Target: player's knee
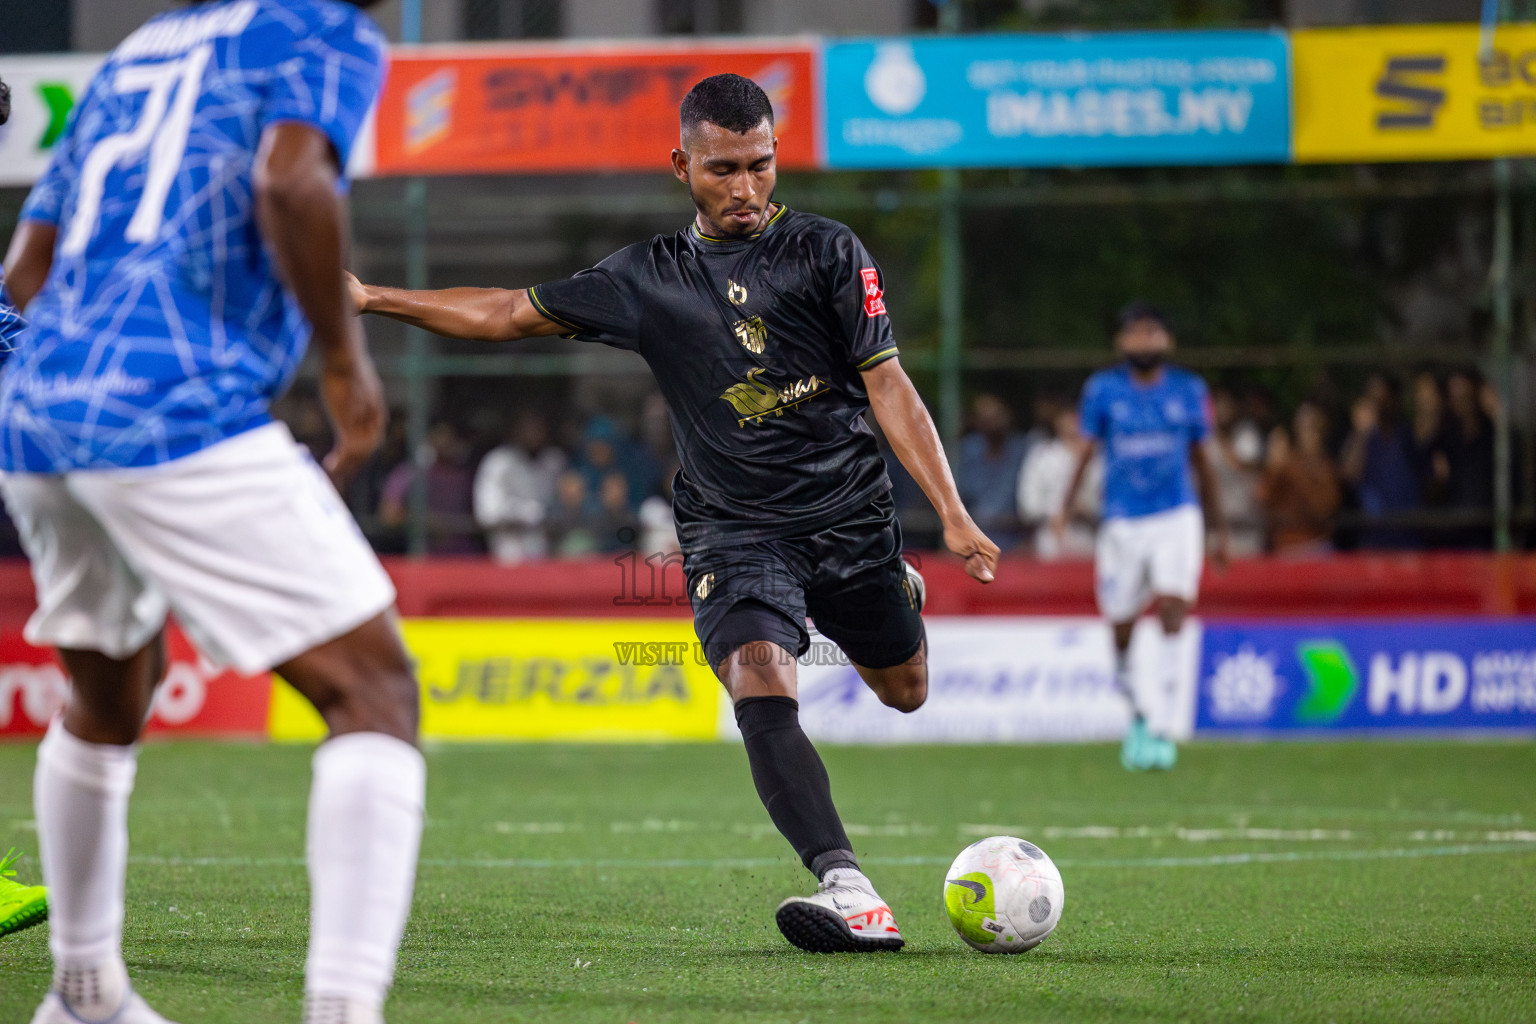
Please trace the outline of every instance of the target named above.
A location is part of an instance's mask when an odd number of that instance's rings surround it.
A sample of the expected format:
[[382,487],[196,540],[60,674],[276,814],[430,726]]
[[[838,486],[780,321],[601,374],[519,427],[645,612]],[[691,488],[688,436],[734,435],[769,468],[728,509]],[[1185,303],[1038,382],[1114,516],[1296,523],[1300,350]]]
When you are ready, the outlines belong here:
[[909,664],[901,667],[903,671],[888,678],[887,685],[879,692],[883,703],[903,713],[912,713],[924,705],[928,694],[926,667],[920,664]]

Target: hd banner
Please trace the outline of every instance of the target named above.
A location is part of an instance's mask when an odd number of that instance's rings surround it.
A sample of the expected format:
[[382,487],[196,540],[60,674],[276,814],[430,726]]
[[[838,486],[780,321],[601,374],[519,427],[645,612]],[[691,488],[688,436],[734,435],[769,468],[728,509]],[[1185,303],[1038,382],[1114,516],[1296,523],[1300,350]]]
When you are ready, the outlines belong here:
[[507,46],[497,48],[396,50],[378,111],[376,173],[384,175],[421,174],[665,171],[678,140],[678,107],[688,90],[701,78],[724,72],[740,73],[762,85],[774,107],[781,165],[792,169],[818,166],[814,43],[802,42],[587,47]]
[[1514,25],[1497,28],[1486,51],[1477,25],[1429,25],[1310,30],[1293,33],[1295,142],[1294,159],[1299,162],[1473,159],[1536,154],[1536,26]]
[[1195,728],[1202,733],[1288,733],[1322,731],[1371,732],[1536,731],[1536,624],[1530,620],[1446,619],[1294,623],[1206,623],[1199,677]]
[[1257,31],[1059,35],[1001,35],[946,38],[873,39],[826,46],[826,163],[835,168],[1273,163],[1289,159],[1290,137],[1287,43],[1284,34]]

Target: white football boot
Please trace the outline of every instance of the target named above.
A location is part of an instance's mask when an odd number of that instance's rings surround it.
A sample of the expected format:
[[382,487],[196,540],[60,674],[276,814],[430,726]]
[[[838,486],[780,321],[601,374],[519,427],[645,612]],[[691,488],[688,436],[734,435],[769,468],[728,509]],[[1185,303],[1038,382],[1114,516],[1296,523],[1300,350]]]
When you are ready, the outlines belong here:
[[[136,993],[129,989],[126,994],[120,1007],[114,1014],[97,1024],[173,1024],[156,1012]],[[58,991],[50,991],[32,1019],[32,1024],[85,1024],[84,1019],[72,1012]]]
[[817,894],[807,897],[792,897],[782,902],[777,910],[776,921],[781,932],[790,943],[805,951],[821,953],[895,951],[905,945],[891,911],[862,873],[848,869],[833,869],[822,879]]

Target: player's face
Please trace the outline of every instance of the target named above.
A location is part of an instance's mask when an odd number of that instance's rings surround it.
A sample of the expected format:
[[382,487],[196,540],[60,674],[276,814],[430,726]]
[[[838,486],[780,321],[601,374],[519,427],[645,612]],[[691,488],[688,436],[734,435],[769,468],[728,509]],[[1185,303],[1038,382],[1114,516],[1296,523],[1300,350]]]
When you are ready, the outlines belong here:
[[1173,339],[1167,330],[1154,320],[1144,319],[1131,322],[1119,331],[1115,340],[1116,349],[1136,369],[1145,372],[1155,370],[1167,356],[1173,345]]
[[694,127],[682,141],[686,148],[672,151],[674,174],[688,186],[704,232],[717,237],[743,237],[757,233],[766,226],[775,185],[777,140],[766,117],[755,129],[740,134],[707,122]]

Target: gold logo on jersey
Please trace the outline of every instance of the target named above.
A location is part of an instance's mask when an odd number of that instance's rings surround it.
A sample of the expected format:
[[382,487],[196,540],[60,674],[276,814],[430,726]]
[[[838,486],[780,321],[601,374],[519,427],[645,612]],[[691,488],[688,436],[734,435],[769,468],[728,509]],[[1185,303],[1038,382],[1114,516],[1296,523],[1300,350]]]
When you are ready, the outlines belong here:
[[721,394],[721,399],[729,402],[739,415],[738,426],[744,426],[749,422],[759,423],[769,414],[780,416],[826,390],[826,383],[815,376],[780,388],[760,379],[759,375],[764,372],[762,368],[756,368],[748,372],[746,380],[731,387]]
[[748,293],[746,287],[737,283],[733,280],[728,279],[727,286],[727,298],[732,304],[741,305],[747,301]]
[[702,577],[699,581],[695,589],[695,594],[698,600],[702,601],[706,600],[713,588],[715,577],[715,573],[709,573]]
[[733,326],[733,330],[738,340],[747,351],[755,355],[764,353],[767,337],[767,329],[760,316],[755,316],[736,322]]

